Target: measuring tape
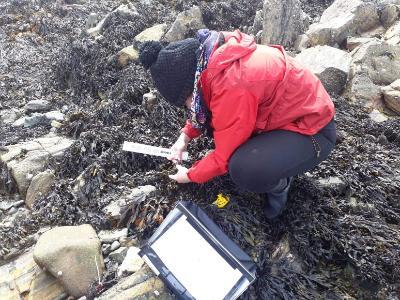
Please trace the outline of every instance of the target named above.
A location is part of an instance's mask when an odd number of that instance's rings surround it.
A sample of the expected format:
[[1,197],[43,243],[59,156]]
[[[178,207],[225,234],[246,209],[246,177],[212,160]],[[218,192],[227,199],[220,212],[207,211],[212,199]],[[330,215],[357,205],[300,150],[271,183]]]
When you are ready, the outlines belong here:
[[228,204],[230,200],[229,197],[224,195],[220,193],[220,194],[217,195],[217,199],[212,203],[215,205],[219,208],[224,208]]
[[[125,141],[123,144],[122,150],[132,152],[145,154],[157,156],[166,157],[172,156],[173,152],[171,149],[167,148],[152,146],[149,145]],[[186,151],[182,153],[182,160],[188,160],[189,156],[187,151],[186,153]]]

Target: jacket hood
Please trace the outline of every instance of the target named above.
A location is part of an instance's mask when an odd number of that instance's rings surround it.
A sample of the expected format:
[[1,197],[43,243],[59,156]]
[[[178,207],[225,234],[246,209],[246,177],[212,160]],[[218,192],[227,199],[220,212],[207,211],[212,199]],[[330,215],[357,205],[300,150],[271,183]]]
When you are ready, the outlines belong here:
[[256,50],[256,43],[253,37],[237,30],[233,32],[222,32],[225,39],[225,43],[216,49],[212,55],[207,67],[210,73],[214,73],[212,77],[227,67],[233,62],[243,57]]

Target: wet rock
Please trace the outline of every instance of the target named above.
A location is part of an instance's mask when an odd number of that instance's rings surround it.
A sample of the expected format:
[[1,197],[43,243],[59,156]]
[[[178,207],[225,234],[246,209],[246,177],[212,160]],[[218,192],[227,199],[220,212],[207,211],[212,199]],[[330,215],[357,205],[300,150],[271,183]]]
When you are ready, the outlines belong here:
[[24,122],[24,127],[29,128],[36,127],[34,126],[40,125],[44,125],[49,123],[49,122],[45,115],[41,113],[34,113],[30,116],[25,117]]
[[389,28],[399,17],[400,11],[400,7],[397,3],[397,5],[393,3],[387,3],[389,4],[384,4],[384,6],[381,11],[381,14],[380,19],[382,24],[385,28]]
[[378,110],[376,109],[374,109],[369,115],[370,118],[375,122],[380,123],[384,122],[388,120],[388,117],[386,116]]
[[72,140],[54,135],[48,135],[48,136],[36,139],[35,140],[18,144],[7,146],[4,148],[8,151],[4,154],[0,154],[0,159],[11,172],[10,172],[17,185],[18,190],[22,197],[25,197],[28,188],[32,177],[44,170],[47,160],[51,157],[55,158],[63,154],[65,150],[71,146],[73,142]]
[[377,6],[372,2],[364,2],[360,0],[354,0],[350,1],[346,0],[336,0],[329,8],[324,11],[319,22],[311,25],[309,29],[306,33],[309,37],[312,45],[329,45],[342,44],[348,36],[352,36],[369,30],[379,25],[380,23]]
[[119,64],[121,67],[125,67],[130,61],[134,61],[138,60],[139,56],[139,54],[137,50],[132,46],[128,46],[120,51],[117,55]]
[[384,38],[388,44],[393,45],[398,45],[400,42],[400,21],[396,23],[387,30],[384,36]]
[[99,276],[104,272],[104,266],[100,241],[91,225],[83,225],[79,226],[67,226],[54,228],[44,233],[39,239],[34,249],[34,259],[37,264],[48,271],[54,276],[58,278],[69,294],[75,297],[79,297],[87,294],[92,284],[100,280]]
[[146,197],[148,195],[156,190],[155,186],[147,185],[133,189],[131,193],[127,196],[122,197],[119,199],[110,203],[110,204],[103,208],[103,212],[112,220],[118,221],[122,214],[129,205],[137,201],[143,201]]
[[128,249],[128,247],[121,247],[116,250],[110,253],[109,254],[108,256],[111,261],[114,261],[118,263],[118,264],[122,264],[122,263],[127,255]]
[[337,191],[338,193],[342,193],[346,187],[346,183],[341,179],[338,177],[329,177],[327,178],[319,179],[318,181],[319,185],[323,188],[331,189]]
[[194,6],[190,9],[179,13],[175,21],[171,27],[165,35],[165,41],[171,42],[178,41],[184,39],[190,35],[193,35],[197,30],[203,28],[207,28],[204,24],[200,8],[198,6]]
[[[395,112],[400,115],[400,89],[398,85],[400,84],[400,80],[396,80],[393,84],[384,88],[382,88],[382,90],[384,97],[384,101],[387,107],[394,111]],[[398,88],[396,90],[395,86],[396,87]]]
[[120,246],[120,245],[119,241],[114,241],[111,245],[111,246],[110,250],[113,251],[117,250]]
[[295,59],[307,67],[316,75],[317,75],[329,93],[333,93],[338,94],[342,91],[346,84],[350,66],[351,58],[350,54],[344,51],[328,46],[318,46],[303,50]]
[[104,243],[111,243],[118,240],[123,237],[126,237],[128,233],[128,229],[126,228],[125,228],[118,230],[119,229],[113,230],[108,230],[100,231],[98,234],[98,236],[101,242]]
[[66,295],[62,286],[54,277],[43,271],[38,267],[34,261],[32,251],[28,249],[28,252],[24,254],[14,261],[0,267],[0,294],[2,299],[10,299],[49,300],[55,299]]
[[139,248],[135,247],[129,247],[126,256],[118,269],[118,273],[117,271],[119,277],[136,272],[141,269],[144,263],[144,261],[138,254],[140,250]]
[[47,120],[51,121],[55,120],[56,121],[64,121],[65,117],[65,115],[59,111],[52,111],[45,113],[45,118],[46,116]]
[[390,45],[376,39],[359,47],[352,53],[353,57],[350,69],[348,86],[346,90],[346,94],[348,98],[361,104],[367,107],[380,108],[383,106],[380,87],[390,84],[400,77],[400,46]]
[[143,106],[148,112],[151,112],[156,104],[157,104],[157,97],[155,93],[154,92],[150,92],[143,95],[142,107]]
[[48,101],[44,100],[30,100],[25,106],[25,110],[28,112],[44,112],[49,110],[50,108],[50,104]]
[[11,124],[15,122],[22,114],[23,113],[19,110],[14,108],[10,109],[0,110],[0,122],[4,124]]
[[160,41],[161,39],[164,35],[167,29],[167,24],[163,23],[164,24],[158,24],[146,29],[137,35],[134,39],[136,42],[155,41]]
[[55,180],[55,176],[50,170],[46,170],[48,171],[42,172],[33,177],[31,182],[27,191],[25,203],[31,210],[32,208],[35,203],[40,197],[45,196],[49,193],[51,187]]
[[366,37],[348,37],[346,41],[346,49],[350,51],[352,51],[358,47],[369,42],[374,41],[374,38]]
[[287,47],[293,45],[299,35],[307,29],[308,25],[305,19],[304,14],[301,9],[301,2],[297,0],[279,1],[281,0],[265,0],[263,6],[263,25],[262,44],[279,44]]
[[165,286],[161,280],[156,277],[148,267],[145,267],[140,270],[134,274],[121,280],[114,286],[102,294],[98,299],[101,300],[126,299],[154,299],[171,300],[176,298],[169,294]]

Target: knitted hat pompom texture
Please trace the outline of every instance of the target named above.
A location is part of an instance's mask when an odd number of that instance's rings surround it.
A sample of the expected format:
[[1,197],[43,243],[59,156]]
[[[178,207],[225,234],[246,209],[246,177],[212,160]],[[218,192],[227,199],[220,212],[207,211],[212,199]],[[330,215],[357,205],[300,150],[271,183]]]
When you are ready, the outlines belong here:
[[157,60],[159,52],[160,52],[163,47],[162,46],[160,42],[156,41],[145,41],[141,47],[140,52],[139,59],[142,64],[146,70],[150,68],[153,63]]
[[196,39],[190,38],[180,41],[171,43],[163,48],[160,42],[156,41],[148,41],[143,43],[139,50],[139,59],[145,69],[149,69],[153,80],[156,87],[162,96],[170,103],[179,107],[183,106],[187,97],[193,92],[196,68],[197,64],[197,51],[200,46],[200,42]]

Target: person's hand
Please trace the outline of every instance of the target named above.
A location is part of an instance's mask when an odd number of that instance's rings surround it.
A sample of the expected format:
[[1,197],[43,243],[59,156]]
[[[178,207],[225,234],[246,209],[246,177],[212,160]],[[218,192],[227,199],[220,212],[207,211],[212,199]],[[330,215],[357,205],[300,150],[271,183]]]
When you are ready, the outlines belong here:
[[177,171],[177,173],[173,175],[169,175],[169,179],[170,177],[173,181],[174,180],[179,183],[187,183],[191,182],[187,174],[188,173],[188,169],[178,164],[176,165]]
[[177,140],[173,145],[171,148],[172,152],[172,155],[166,158],[170,160],[171,160],[175,163],[178,163],[182,161],[182,156],[184,151],[186,151],[189,141],[190,143],[190,139],[185,133],[181,133],[181,134]]

